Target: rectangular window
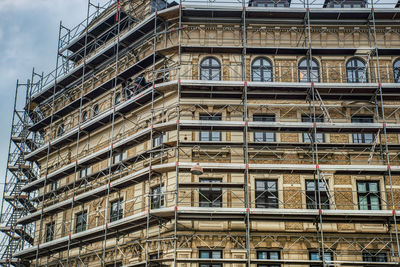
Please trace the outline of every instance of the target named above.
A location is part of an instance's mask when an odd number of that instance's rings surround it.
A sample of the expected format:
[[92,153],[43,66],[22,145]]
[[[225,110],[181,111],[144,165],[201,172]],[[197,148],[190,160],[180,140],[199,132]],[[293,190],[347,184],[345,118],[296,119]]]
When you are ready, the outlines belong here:
[[52,241],[54,238],[54,234],[55,222],[53,222],[55,221],[51,222],[47,224],[46,225],[46,242]]
[[316,188],[314,180],[307,180],[305,181],[306,189],[306,203],[307,209],[319,209],[319,198],[320,196],[321,208],[324,209],[329,209],[329,202],[328,187],[327,183],[324,182],[326,181],[319,181],[319,195],[318,193],[318,189]]
[[[221,141],[221,132],[217,131],[211,131],[201,131],[200,134],[200,141]],[[218,115],[212,115],[204,114],[199,116],[200,120],[216,121],[220,121],[222,120],[222,116],[220,114]]]
[[127,152],[125,151],[121,151],[123,152],[115,152],[113,155],[113,164],[119,163],[120,162],[126,159],[127,157]]
[[106,265],[106,267],[121,267],[122,265],[122,263],[120,262],[114,262],[116,263],[111,263]]
[[383,252],[366,251],[364,252],[363,253],[363,261],[370,262],[387,262],[387,254]]
[[[280,260],[280,251],[257,251],[257,259],[276,260]],[[279,264],[258,264],[257,267],[278,267],[281,265]]]
[[[273,132],[254,132],[254,141],[257,142],[275,142],[275,133]],[[261,115],[253,115],[253,121],[256,122],[274,122],[275,120],[275,115],[263,115],[259,114]]]
[[87,223],[87,211],[82,211],[84,212],[79,213],[76,215],[76,219],[75,232],[78,233],[84,231],[86,231]]
[[[200,250],[199,253],[200,258],[203,259],[222,259],[222,250]],[[203,263],[204,262],[200,263],[200,267],[222,267],[222,264],[220,263],[214,263],[210,262],[210,263],[205,262]]]
[[[322,252],[321,254],[321,258],[319,252],[310,252],[309,255],[311,261],[318,261],[322,259]],[[324,252],[324,258],[325,262],[329,262],[333,261],[333,253],[331,252]],[[317,267],[324,266],[321,264],[312,264],[314,265],[310,265],[310,267]]]
[[153,137],[153,147],[158,147],[162,145],[165,142],[166,136],[164,132],[163,134],[157,135]]
[[[371,133],[353,133],[353,143],[373,143],[374,141],[374,135]],[[351,120],[352,123],[373,123],[373,117],[371,116],[353,116]]]
[[83,178],[88,176],[91,175],[91,166],[83,168],[80,170],[80,178]]
[[122,199],[118,199],[118,200],[111,202],[110,207],[111,205],[110,212],[110,222],[113,222],[119,220],[123,218],[123,214]]
[[357,187],[358,201],[359,209],[362,210],[380,210],[380,200],[379,183],[376,181],[357,181]]
[[164,206],[164,186],[163,184],[152,188],[151,193],[151,207],[152,209],[156,209],[163,208]]
[[[311,139],[314,134],[314,129],[312,128],[311,127],[310,132],[306,133],[303,133],[303,142],[307,143],[311,143]],[[317,143],[323,143],[324,141],[324,134],[322,133],[316,133],[315,139]],[[311,116],[303,115],[302,118],[302,122],[313,122],[314,120],[312,114]],[[324,117],[321,115],[315,117],[315,121],[318,122],[324,122]]]
[[277,180],[256,180],[255,183],[255,200],[256,208],[278,208],[278,193]]
[[[205,187],[200,187],[199,192],[199,206],[202,207],[222,207],[222,189],[220,188],[213,188],[212,186],[209,186]],[[201,178],[199,183],[221,183],[221,179],[211,179]]]

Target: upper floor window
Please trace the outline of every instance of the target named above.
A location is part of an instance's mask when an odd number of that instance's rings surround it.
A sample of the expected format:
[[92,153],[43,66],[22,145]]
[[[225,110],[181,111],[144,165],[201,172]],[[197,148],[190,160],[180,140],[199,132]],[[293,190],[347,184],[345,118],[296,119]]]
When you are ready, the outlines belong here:
[[[311,261],[320,261],[322,258],[322,253],[316,252],[310,252],[309,255]],[[324,261],[330,262],[333,261],[333,253],[331,252],[324,251],[323,257]],[[319,267],[324,265],[320,264],[322,265],[313,264],[309,266],[312,267]]]
[[85,122],[87,120],[88,116],[88,115],[87,111],[83,111],[82,116],[82,122]]
[[65,131],[65,127],[64,124],[60,124],[57,130],[57,135],[58,137],[63,135]]
[[314,185],[316,185],[315,180],[307,180],[305,181],[306,189],[306,201],[307,209],[319,209],[321,203],[321,209],[329,209],[329,202],[328,186],[327,182],[324,181],[320,181],[316,180],[316,181],[319,186],[319,191],[318,193],[318,188]]
[[121,101],[121,93],[119,92],[118,91],[115,95],[114,104],[115,105],[119,104]]
[[122,199],[118,199],[118,200],[111,202],[110,215],[110,222],[113,222],[119,220],[123,218],[123,214]]
[[255,183],[255,200],[256,208],[278,208],[278,191],[277,180],[256,180]]
[[[313,128],[311,128],[310,131],[311,132],[303,133],[303,142],[307,143],[311,143],[312,138],[314,135],[315,134],[315,142],[319,143],[323,143],[324,141],[324,134],[322,133],[318,133],[317,131],[316,135]],[[314,120],[314,116],[302,115],[302,122],[313,122]],[[324,118],[323,115],[320,115],[315,117],[315,122],[324,122]]]
[[[222,207],[222,192],[221,188],[214,187],[210,186],[201,186],[199,190],[199,206],[202,207]],[[217,179],[201,178],[199,183],[205,183],[209,184],[214,183],[221,183],[221,179]]]
[[97,103],[95,106],[94,104],[93,111],[93,116],[97,116],[99,113],[99,107]]
[[[217,131],[201,131],[200,134],[200,141],[221,141],[221,132]],[[209,115],[211,114],[203,114],[199,116],[200,120],[213,121],[221,121],[222,119],[222,118],[221,114]]]
[[84,212],[79,213],[76,215],[76,219],[75,232],[78,233],[84,231],[86,231],[87,223],[87,211],[82,211]]
[[[374,141],[374,135],[371,133],[353,133],[353,143],[373,143]],[[354,116],[351,118],[351,122],[354,123],[373,123],[373,117],[371,116]]]
[[55,222],[53,221],[47,224],[46,225],[46,242],[52,241],[54,238],[54,236]]
[[400,59],[398,59],[394,62],[393,66],[394,78],[394,82],[396,83],[400,83]]
[[264,58],[258,58],[253,61],[252,66],[252,81],[266,82],[270,82],[273,80],[272,69],[272,65],[270,61],[268,59]]
[[162,184],[152,188],[151,193],[151,207],[152,209],[156,209],[163,208],[164,206],[164,185]]
[[375,251],[364,251],[363,254],[363,261],[370,262],[387,262],[387,255],[385,252]]
[[[257,259],[264,260],[280,260],[280,251],[257,251]],[[279,264],[258,264],[257,267],[278,267],[281,265]]]
[[363,83],[368,81],[368,75],[365,62],[362,60],[358,58],[352,58],[347,62],[346,66],[347,78],[347,82],[352,83]]
[[358,181],[357,184],[358,203],[360,211],[361,210],[380,210],[380,200],[379,185],[377,181]]
[[302,82],[318,82],[320,81],[320,77],[319,66],[317,61],[313,59],[311,61],[305,58],[299,62],[298,69],[299,81]]
[[221,80],[221,67],[220,63],[216,58],[212,57],[207,57],[201,62],[200,67],[200,80],[211,80],[216,81]]
[[[256,131],[258,132],[254,132],[254,141],[257,142],[275,142],[275,134],[274,132]],[[268,115],[260,114],[256,114],[254,115],[253,116],[253,121],[256,122],[274,122],[275,120],[275,115]]]
[[[222,259],[222,250],[200,250],[199,253],[200,258],[203,259]],[[209,262],[211,263],[203,262],[205,263],[201,262],[199,267],[222,267],[222,264],[220,263],[215,263]]]

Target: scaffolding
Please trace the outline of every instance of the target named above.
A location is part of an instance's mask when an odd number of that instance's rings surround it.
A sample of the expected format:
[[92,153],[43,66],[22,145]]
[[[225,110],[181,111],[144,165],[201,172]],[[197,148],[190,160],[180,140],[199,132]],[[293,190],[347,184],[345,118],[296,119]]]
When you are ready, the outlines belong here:
[[[1,220],[1,266],[150,266],[194,264],[281,265],[357,266],[398,265],[400,256],[397,213],[400,208],[399,113],[399,76],[386,61],[399,53],[400,29],[394,25],[400,20],[400,11],[392,7],[379,8],[380,3],[371,1],[365,8],[322,8],[308,0],[292,3],[290,7],[254,7],[247,1],[181,1],[172,4],[162,1],[134,1],[108,0],[99,6],[87,1],[87,18],[71,30],[60,23],[56,69],[48,75],[33,73],[27,84],[17,83]],[[357,181],[353,176],[376,181],[382,192],[366,192],[365,199],[373,195],[379,203],[379,210],[361,209]],[[250,62],[261,55],[277,55],[269,81],[254,81]],[[200,59],[213,54],[221,55],[219,79],[202,80]],[[365,65],[357,83],[349,83],[344,64],[337,59],[354,57],[363,59]],[[280,181],[273,193],[268,188],[256,189],[255,180],[271,178]],[[256,254],[261,250],[280,251],[280,258],[261,258]],[[202,258],[199,253],[204,250],[221,250],[221,258]],[[319,61],[318,80],[314,75],[314,57],[332,57],[332,62]],[[252,115],[268,113],[279,121],[255,121]],[[353,134],[373,137],[367,142],[348,142]],[[304,69],[282,57],[305,58]],[[258,198],[271,197],[277,202],[260,208]],[[373,116],[371,122],[353,123],[353,116]],[[273,140],[256,141],[255,134],[273,133]],[[191,172],[196,163],[202,168],[203,181]],[[378,257],[386,254],[384,262],[372,262],[365,259]],[[347,136],[347,140],[333,141],[333,136]],[[213,138],[205,141],[199,137],[205,133]],[[317,253],[318,258],[311,259],[310,253]],[[314,184],[310,191],[305,183]]]

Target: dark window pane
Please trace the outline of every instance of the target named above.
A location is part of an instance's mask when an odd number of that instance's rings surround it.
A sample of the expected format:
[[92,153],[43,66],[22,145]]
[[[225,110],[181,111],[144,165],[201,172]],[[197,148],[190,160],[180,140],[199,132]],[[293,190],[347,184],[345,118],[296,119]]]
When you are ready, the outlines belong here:
[[[208,187],[201,187],[199,190],[199,206],[202,207],[222,207],[222,189],[220,188],[214,188],[210,187],[206,186]],[[200,183],[220,183],[222,179],[202,179],[204,178],[200,179]]]
[[360,59],[356,58],[352,58],[347,62],[346,67],[347,78],[347,82],[352,83],[361,83],[368,82],[368,75],[365,63]]
[[[299,62],[298,71],[299,81],[302,82],[320,82],[319,66],[317,62],[314,59],[310,61],[304,58],[304,59]],[[307,74],[309,73],[310,75]]]
[[[303,133],[303,142],[307,143],[311,143],[312,138],[314,134],[314,129],[310,129],[310,132],[306,133]],[[315,136],[315,139],[317,143],[323,143],[324,141],[324,135],[323,133],[319,133],[317,132]],[[314,122],[314,117],[312,116],[302,115],[302,122]],[[321,115],[315,117],[315,122],[324,122],[324,117]]]
[[163,208],[164,206],[164,185],[159,185],[159,186],[152,188],[151,204],[151,208],[154,209]]
[[357,184],[358,203],[360,211],[361,210],[380,210],[380,196],[379,183],[376,181],[358,181]]
[[[275,142],[275,133],[273,132],[260,132],[256,131],[258,132],[254,132],[254,141],[257,142]],[[268,115],[260,114],[256,114],[254,115],[253,116],[253,121],[257,122],[274,122],[275,120],[275,115]]]
[[[201,131],[200,134],[200,141],[221,141],[221,132],[217,131]],[[212,121],[220,121],[222,120],[222,116],[220,114],[212,115],[207,114],[203,114],[199,116],[200,121],[201,120]]]
[[200,79],[203,80],[221,80],[221,68],[220,64],[218,60],[212,57],[208,57],[201,62],[200,67]]
[[[370,133],[353,133],[353,143],[373,143],[374,141],[374,134]],[[351,120],[352,123],[373,123],[373,117],[371,116],[353,116]]]
[[307,209],[319,209],[319,199],[320,197],[321,208],[324,209],[329,209],[329,205],[330,201],[329,200],[328,185],[323,181],[316,182],[319,184],[319,195],[318,193],[318,189],[316,188],[314,180],[306,180],[305,184],[306,186],[306,201]]
[[256,208],[278,208],[278,199],[277,180],[256,180],[255,183],[255,198]]
[[113,201],[110,206],[111,206],[110,215],[110,222],[116,221],[122,219],[123,215],[122,200],[115,200],[117,201]]
[[268,82],[272,81],[272,65],[270,61],[264,58],[259,58],[255,60],[254,59],[252,66],[252,81]]

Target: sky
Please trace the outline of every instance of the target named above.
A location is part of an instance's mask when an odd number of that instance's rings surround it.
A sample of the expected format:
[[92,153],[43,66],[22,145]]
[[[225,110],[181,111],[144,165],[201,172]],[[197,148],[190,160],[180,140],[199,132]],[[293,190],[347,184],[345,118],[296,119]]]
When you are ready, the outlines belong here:
[[[0,170],[1,192],[4,182],[10,134],[14,96],[17,79],[24,82],[31,77],[32,70],[33,66],[37,72],[42,72],[47,73],[55,69],[59,26],[61,21],[66,27],[71,28],[85,19],[87,11],[87,0],[0,0],[0,154]],[[91,0],[92,2],[97,4],[97,0]]]

